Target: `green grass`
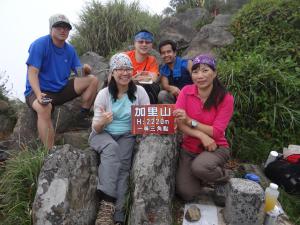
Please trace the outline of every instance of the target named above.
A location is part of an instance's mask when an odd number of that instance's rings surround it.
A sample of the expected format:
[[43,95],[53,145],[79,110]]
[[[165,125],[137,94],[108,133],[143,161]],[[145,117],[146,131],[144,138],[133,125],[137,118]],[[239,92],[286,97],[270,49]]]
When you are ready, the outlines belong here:
[[281,189],[280,192],[279,200],[285,212],[286,212],[289,217],[290,221],[294,223],[296,225],[300,225],[300,195],[292,195],[288,194]]
[[148,12],[141,9],[138,2],[127,3],[123,0],[111,0],[104,4],[98,1],[92,1],[88,3],[79,16],[80,18],[80,23],[74,27],[76,27],[76,34],[71,38],[71,42],[76,48],[79,55],[86,53],[88,51],[93,51],[102,56],[107,57],[113,52],[120,50],[124,45],[124,43],[133,42],[133,37],[136,32],[142,29],[146,29],[156,34],[158,30],[159,22],[161,21],[161,17],[157,15],[152,15]]
[[235,157],[248,162],[259,163],[263,161],[270,150],[280,150],[290,144],[299,142],[300,129],[300,79],[299,75],[300,67],[299,40],[300,30],[298,26],[300,19],[299,7],[300,2],[296,0],[281,1],[277,0],[252,0],[235,15],[229,30],[235,38],[234,43],[217,51],[219,56],[218,72],[221,79],[235,98],[235,111],[228,130],[228,136]]
[[28,225],[32,224],[31,217],[31,210],[37,187],[38,176],[44,160],[44,158],[47,154],[47,152],[44,148],[40,148],[34,151],[32,151],[27,149],[15,154],[8,160],[4,163],[6,164],[1,167],[0,178],[0,224],[3,225]]
[[[299,144],[300,126],[300,78],[299,74],[300,70],[299,38],[300,32],[299,26],[300,16],[300,2],[296,0],[251,0],[235,15],[229,30],[235,38],[234,43],[217,51],[219,58],[218,72],[222,80],[235,98],[235,110],[234,115],[227,131],[227,136],[232,148],[234,157],[243,162],[259,164],[263,162],[271,150],[280,151],[290,144]],[[293,223],[300,224],[300,196],[290,195],[281,190],[279,199],[285,211]]]

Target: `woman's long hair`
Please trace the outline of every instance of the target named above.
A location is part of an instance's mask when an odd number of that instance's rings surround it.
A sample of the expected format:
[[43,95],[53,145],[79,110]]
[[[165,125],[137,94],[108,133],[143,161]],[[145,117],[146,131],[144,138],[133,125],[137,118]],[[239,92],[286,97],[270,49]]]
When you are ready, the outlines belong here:
[[[118,98],[118,94],[119,90],[118,89],[117,84],[114,77],[112,76],[110,81],[108,83],[108,88],[109,92],[112,96],[113,97],[113,101],[116,101]],[[131,80],[128,85],[128,87],[127,94],[130,101],[132,102],[137,99],[136,98],[134,94],[136,92],[137,88],[137,87],[133,81]]]
[[[218,78],[218,76],[216,76],[213,81],[213,87],[211,92],[204,104],[204,109],[208,110],[212,108],[210,107],[214,107],[217,108],[218,106],[223,100],[227,92],[226,88],[224,86]],[[193,71],[199,68],[201,64],[197,64],[192,66],[192,71]],[[204,64],[208,66],[215,72],[215,71],[214,67],[213,69],[210,65]]]

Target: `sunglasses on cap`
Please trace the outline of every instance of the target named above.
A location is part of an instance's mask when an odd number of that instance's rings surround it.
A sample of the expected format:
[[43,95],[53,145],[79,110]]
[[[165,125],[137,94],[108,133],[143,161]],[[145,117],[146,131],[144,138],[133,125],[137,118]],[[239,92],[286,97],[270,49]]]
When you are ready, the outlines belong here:
[[68,24],[64,22],[59,23],[55,24],[51,27],[56,28],[60,28],[67,29],[71,30],[71,26]]

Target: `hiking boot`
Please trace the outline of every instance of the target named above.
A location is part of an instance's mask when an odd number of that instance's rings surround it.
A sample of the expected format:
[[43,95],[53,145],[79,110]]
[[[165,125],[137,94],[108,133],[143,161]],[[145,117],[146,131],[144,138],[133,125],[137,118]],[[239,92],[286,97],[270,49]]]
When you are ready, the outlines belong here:
[[109,202],[102,200],[100,203],[98,212],[96,222],[95,220],[95,225],[114,225],[113,214],[114,216],[115,211],[115,207],[114,203],[110,202]]
[[216,186],[215,184],[215,189],[213,194],[212,197],[215,204],[220,207],[225,207],[226,198],[227,194],[228,185],[226,184],[217,184]]

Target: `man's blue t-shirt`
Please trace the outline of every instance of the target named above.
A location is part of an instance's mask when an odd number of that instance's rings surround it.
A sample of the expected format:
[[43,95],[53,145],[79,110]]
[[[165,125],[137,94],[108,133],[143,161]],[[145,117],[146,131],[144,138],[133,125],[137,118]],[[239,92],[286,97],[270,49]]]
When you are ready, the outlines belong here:
[[160,75],[167,77],[169,82],[169,85],[173,85],[181,89],[186,85],[194,83],[192,81],[190,72],[188,70],[188,60],[184,59],[183,59],[180,57],[176,56],[175,62],[174,63],[174,67],[172,71],[167,64],[162,65],[160,69]]
[[[58,92],[64,88],[68,81],[70,74],[72,69],[74,72],[76,67],[81,67],[80,61],[78,56],[73,46],[67,43],[66,42],[62,48],[55,46],[50,35],[46,35],[38,39],[32,43],[28,51],[29,52],[29,56],[26,63],[28,66],[30,65],[35,67],[39,69],[38,79],[41,91]],[[28,69],[27,72],[25,96],[29,95],[32,89],[28,79]]]

